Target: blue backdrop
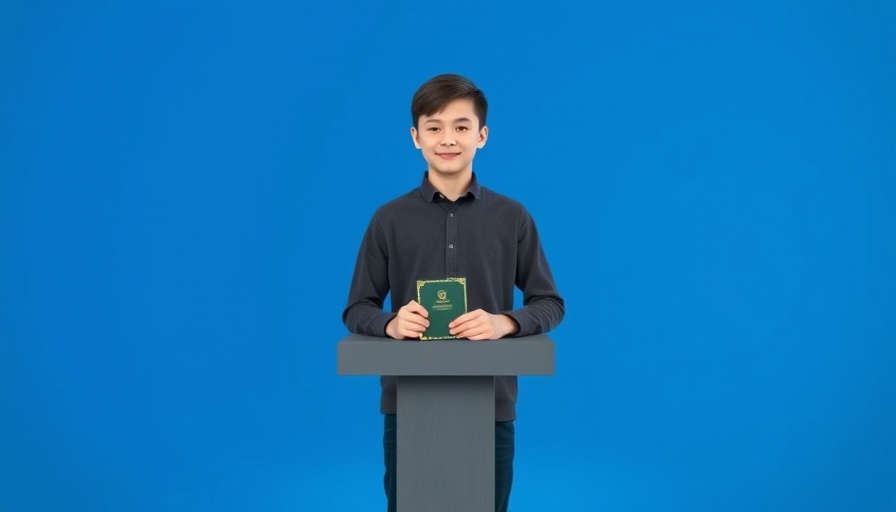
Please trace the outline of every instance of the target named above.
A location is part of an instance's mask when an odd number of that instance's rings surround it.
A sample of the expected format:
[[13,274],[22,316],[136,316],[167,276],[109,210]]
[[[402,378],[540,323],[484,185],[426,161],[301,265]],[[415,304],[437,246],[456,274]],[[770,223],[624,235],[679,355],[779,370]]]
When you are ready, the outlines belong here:
[[896,5],[892,1],[758,2],[316,2],[0,2],[0,508],[4,511],[375,511],[383,508],[377,378],[335,376],[335,345],[346,333],[340,319],[360,238],[375,207],[417,185],[425,164],[408,137],[410,96],[435,73],[458,72],[471,77],[489,96],[491,138],[474,165],[483,184],[523,201],[535,217],[567,307],[567,319],[553,334],[558,347],[558,375],[521,380],[516,478],[511,511],[896,511]]

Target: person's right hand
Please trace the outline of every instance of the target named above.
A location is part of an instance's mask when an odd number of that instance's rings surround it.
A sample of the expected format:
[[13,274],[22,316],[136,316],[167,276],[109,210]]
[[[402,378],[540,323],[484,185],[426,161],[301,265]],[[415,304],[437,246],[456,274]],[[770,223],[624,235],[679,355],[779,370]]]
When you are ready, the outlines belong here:
[[412,299],[405,305],[400,308],[396,316],[386,326],[386,335],[395,339],[419,339],[429,325],[427,310],[421,305]]

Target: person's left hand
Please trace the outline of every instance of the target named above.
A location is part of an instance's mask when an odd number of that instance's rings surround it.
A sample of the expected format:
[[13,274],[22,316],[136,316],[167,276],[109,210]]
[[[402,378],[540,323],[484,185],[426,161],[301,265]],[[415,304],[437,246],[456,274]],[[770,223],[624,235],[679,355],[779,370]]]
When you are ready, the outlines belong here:
[[449,324],[449,332],[453,335],[471,340],[496,340],[508,335],[515,334],[519,329],[516,321],[507,315],[502,314],[494,315],[480,309],[461,315]]

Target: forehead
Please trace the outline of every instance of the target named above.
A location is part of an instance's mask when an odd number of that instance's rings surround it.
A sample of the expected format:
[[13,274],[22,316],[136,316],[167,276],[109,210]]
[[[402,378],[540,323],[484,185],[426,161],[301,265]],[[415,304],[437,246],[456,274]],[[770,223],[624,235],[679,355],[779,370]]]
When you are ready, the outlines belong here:
[[439,123],[465,121],[478,122],[478,120],[472,100],[466,99],[458,99],[450,102],[441,110],[431,115],[424,115],[419,118],[420,122],[424,122]]

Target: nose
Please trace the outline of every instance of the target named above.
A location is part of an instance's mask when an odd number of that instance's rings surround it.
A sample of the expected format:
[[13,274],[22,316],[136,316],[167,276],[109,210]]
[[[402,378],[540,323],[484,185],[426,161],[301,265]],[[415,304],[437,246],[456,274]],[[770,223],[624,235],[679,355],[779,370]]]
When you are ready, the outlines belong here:
[[440,145],[445,146],[452,146],[456,144],[456,140],[455,139],[451,133],[446,131],[440,142]]

